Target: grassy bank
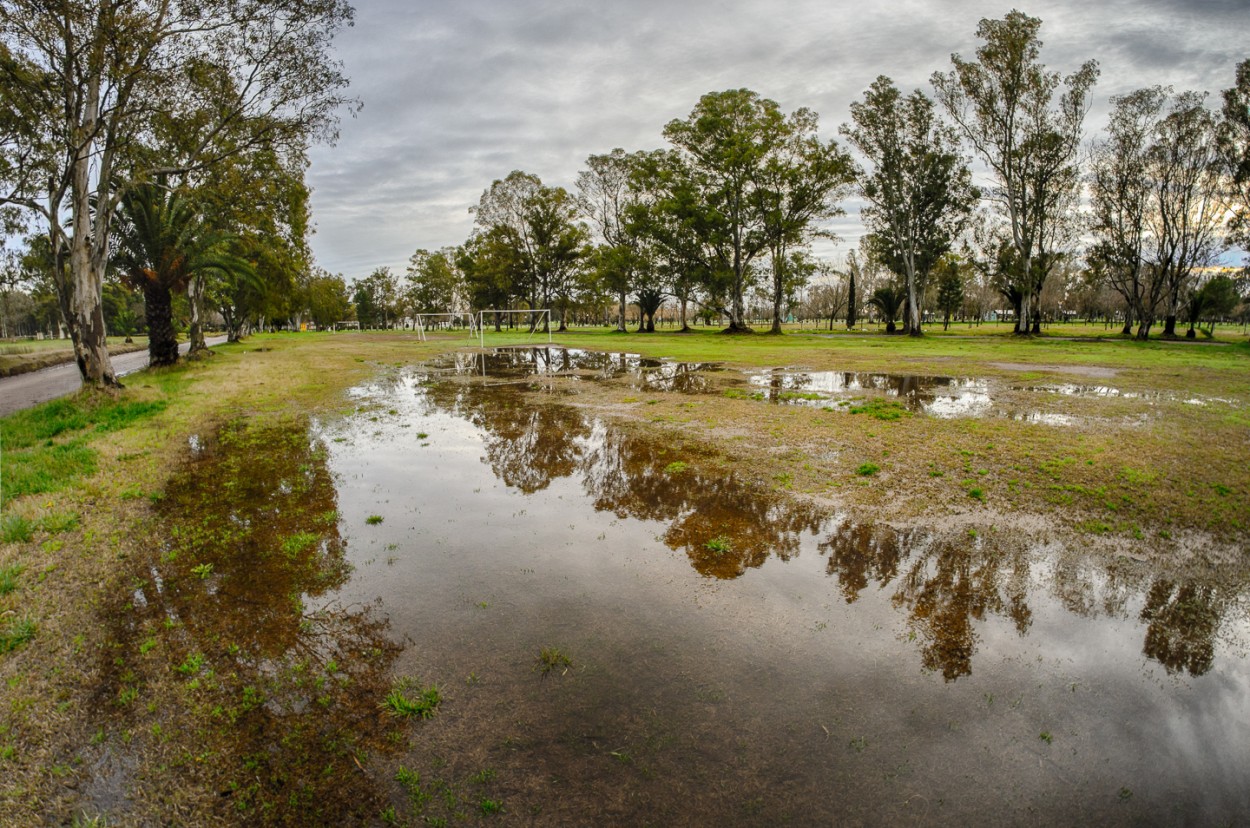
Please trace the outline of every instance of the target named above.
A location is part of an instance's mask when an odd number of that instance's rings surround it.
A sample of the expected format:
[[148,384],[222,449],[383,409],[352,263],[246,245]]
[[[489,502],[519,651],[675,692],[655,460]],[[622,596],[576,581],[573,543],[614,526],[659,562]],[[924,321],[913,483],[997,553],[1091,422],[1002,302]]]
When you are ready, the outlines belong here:
[[[64,339],[6,341],[0,344],[0,378],[18,375],[74,361],[72,342]],[[148,347],[146,337],[135,337],[129,344],[121,336],[108,338],[109,349],[113,355],[143,350]]]
[[[135,819],[204,825],[219,820],[223,801],[250,822],[282,822],[284,798],[318,794],[291,786],[319,770],[241,755],[224,737],[260,705],[255,675],[228,658],[241,645],[169,615],[139,613],[137,593],[153,597],[152,563],[181,550],[175,569],[185,579],[163,588],[191,593],[231,563],[222,557],[230,521],[197,521],[214,490],[270,474],[261,463],[240,462],[236,478],[194,476],[195,449],[230,423],[232,439],[259,458],[272,427],[355,411],[344,390],[368,378],[471,344],[465,336],[439,335],[424,344],[408,333],[259,335],[191,365],[134,375],[122,393],[72,397],[0,420],[3,505],[0,569],[0,823],[37,824],[92,816],[122,799],[119,778],[143,800],[132,806]],[[631,427],[698,438],[718,448],[746,478],[871,518],[920,524],[991,525],[1054,536],[1070,544],[1162,560],[1207,548],[1226,557],[1246,548],[1250,527],[1250,348],[1243,344],[1132,342],[1051,337],[1023,341],[1000,335],[931,336],[919,340],[860,334],[725,337],[719,333],[623,335],[597,329],[555,335],[557,344],[756,369],[777,367],[989,378],[1005,386],[1075,384],[1114,388],[1121,397],[1053,396],[1045,413],[1071,418],[1068,428],[1015,419],[939,418],[901,413],[880,400],[858,400],[859,414],[811,405],[775,405],[725,384],[696,395],[642,391],[622,383],[584,383],[560,401],[621,420]],[[318,463],[306,440],[279,444],[289,456],[273,473],[293,479]],[[295,662],[283,668],[290,683],[335,686],[337,670]],[[369,763],[366,743],[339,746],[326,765],[345,774]],[[315,530],[294,527],[280,544],[292,562],[315,547]],[[545,337],[491,333],[486,345],[545,344]],[[303,515],[313,526],[333,508],[312,497]],[[225,773],[248,764],[271,788]],[[305,750],[300,734],[285,734],[292,752]],[[315,494],[326,495],[327,478],[317,478]],[[294,597],[312,581],[294,579]]]

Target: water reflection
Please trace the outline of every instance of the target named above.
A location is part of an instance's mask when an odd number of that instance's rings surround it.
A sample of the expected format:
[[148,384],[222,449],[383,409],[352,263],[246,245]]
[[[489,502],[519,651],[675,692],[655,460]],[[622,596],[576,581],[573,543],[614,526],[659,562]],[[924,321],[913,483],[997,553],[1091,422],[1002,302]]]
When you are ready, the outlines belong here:
[[[389,641],[387,623],[364,610],[350,610],[328,599],[351,575],[338,525],[337,494],[323,445],[311,437],[307,421],[260,427],[237,420],[196,441],[185,465],[175,472],[157,507],[159,545],[136,572],[127,606],[110,609],[113,645],[104,664],[98,697],[105,710],[119,710],[126,727],[198,733],[205,752],[216,759],[186,769],[205,789],[218,791],[222,817],[296,824],[351,822],[375,817],[382,801],[372,782],[359,771],[352,752],[381,748],[384,742],[376,704],[385,696],[397,647]],[[143,709],[144,687],[171,680],[182,683],[188,710]]]
[[770,401],[828,405],[831,399],[850,397],[866,392],[895,399],[912,412],[947,418],[979,415],[986,412],[991,404],[988,381],[975,379],[933,376],[854,372],[799,372],[776,370],[748,376],[748,382]]
[[560,405],[529,406],[517,386],[446,382],[432,385],[425,392],[430,403],[464,418],[484,431],[486,461],[499,479],[525,493],[541,491],[555,479],[577,475],[596,510],[633,518],[668,522],[663,541],[672,549],[685,551],[699,573],[715,578],[734,578],[775,554],[784,559],[798,550],[800,532],[815,532],[824,519],[820,510],[809,505],[791,502],[739,480],[732,470],[720,470],[712,453],[697,445],[666,445]]
[[[1143,652],[1169,669],[1199,676],[1211,669],[1216,635],[1232,602],[1217,591],[1193,581],[1159,581],[1152,586],[1113,567],[1077,566],[1061,557],[1044,575],[1036,572],[1040,561],[1053,559],[1029,540],[966,531],[896,530],[886,526],[831,519],[817,506],[743,481],[734,472],[732,461],[691,442],[668,443],[643,431],[613,425],[570,407],[527,399],[526,386],[438,379],[451,376],[503,375],[513,366],[576,364],[593,371],[634,370],[618,355],[574,355],[572,362],[556,361],[542,348],[491,355],[440,362],[413,387],[426,403],[471,422],[483,432],[485,461],[500,480],[526,494],[540,491],[559,478],[576,478],[597,511],[666,524],[661,536],[667,547],[684,553],[695,571],[708,578],[735,579],[773,559],[791,560],[812,537],[843,600],[852,605],[869,586],[890,591],[892,604],[905,615],[909,639],[917,641],[923,665],[951,681],[970,674],[979,643],[978,630],[990,617],[1003,618],[1020,637],[1028,634],[1034,619],[1029,596],[1043,584],[1075,617],[1124,616],[1136,612],[1146,626]],[[922,407],[944,397],[938,389],[979,393],[978,384],[950,379],[879,375],[774,373],[766,376],[768,394],[800,389],[885,389]]]
[[709,374],[724,371],[718,363],[690,363],[656,359],[623,352],[599,352],[551,346],[533,346],[498,349],[481,353],[459,353],[442,365],[443,369],[457,376],[477,376],[487,380],[516,382],[536,377],[560,377],[572,380],[609,380],[624,379],[632,387],[640,391],[665,392],[687,394],[708,393],[714,389]]

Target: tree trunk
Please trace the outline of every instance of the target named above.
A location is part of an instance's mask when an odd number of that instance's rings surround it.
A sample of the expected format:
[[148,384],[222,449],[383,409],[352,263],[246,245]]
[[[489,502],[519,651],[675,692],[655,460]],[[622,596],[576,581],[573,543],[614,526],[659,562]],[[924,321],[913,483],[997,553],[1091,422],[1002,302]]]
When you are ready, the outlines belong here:
[[153,282],[149,282],[144,285],[144,293],[149,334],[149,345],[150,365],[154,367],[169,366],[176,363],[178,356],[178,345],[172,319],[172,302],[171,291],[163,285]]
[[188,357],[202,352],[207,351],[207,345],[203,330],[203,306],[204,280],[203,275],[194,275],[188,284],[188,296],[190,308],[189,343]]
[[857,320],[856,293],[856,280],[853,272],[849,275],[848,298],[847,329],[852,330],[855,326]]
[[1173,312],[1170,311],[1166,317],[1164,330],[1162,336],[1165,338],[1176,338],[1176,329],[1177,315]]

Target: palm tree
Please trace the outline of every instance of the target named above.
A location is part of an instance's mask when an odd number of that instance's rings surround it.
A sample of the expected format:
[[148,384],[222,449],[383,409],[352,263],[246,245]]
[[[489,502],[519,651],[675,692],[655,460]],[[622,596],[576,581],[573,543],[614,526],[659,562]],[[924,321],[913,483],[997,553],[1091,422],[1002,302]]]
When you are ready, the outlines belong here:
[[874,306],[887,322],[886,333],[891,334],[896,331],[895,320],[906,298],[906,291],[902,286],[886,285],[876,289],[867,301],[867,304]]
[[155,366],[173,365],[177,360],[178,348],[172,313],[172,296],[175,291],[187,290],[195,276],[214,270],[232,273],[249,269],[248,263],[231,254],[228,248],[230,237],[207,226],[197,213],[184,191],[167,188],[162,181],[137,185],[122,196],[114,262],[129,283],[144,293],[149,338],[150,363]]

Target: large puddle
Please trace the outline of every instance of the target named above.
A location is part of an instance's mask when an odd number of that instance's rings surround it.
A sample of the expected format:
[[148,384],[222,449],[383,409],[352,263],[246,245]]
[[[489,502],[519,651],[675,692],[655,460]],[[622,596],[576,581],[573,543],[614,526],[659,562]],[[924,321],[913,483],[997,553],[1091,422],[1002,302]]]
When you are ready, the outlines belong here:
[[[247,438],[243,456],[222,450],[232,431],[196,449],[201,483],[248,479],[249,464],[278,451],[279,467],[245,497],[264,506],[240,510],[226,491],[211,511],[252,541],[243,564],[233,549],[173,545],[136,591],[135,641],[161,619],[176,618],[188,653],[201,652],[265,692],[265,701],[242,712],[246,751],[279,766],[285,729],[309,736],[294,747],[313,754],[267,783],[292,797],[273,821],[301,813],[299,767],[317,765],[355,785],[354,802],[385,803],[387,821],[629,825],[1225,823],[1250,814],[1250,621],[1244,575],[1226,572],[1175,580],[1131,560],[1102,565],[1051,544],[991,527],[951,534],[858,523],[738,479],[731,455],[592,417],[549,394],[579,381],[624,381],[646,391],[719,394],[736,383],[719,369],[544,348],[457,357],[355,389],[359,412],[346,420]],[[928,404],[983,391],[958,380],[913,384],[849,374],[794,380],[748,377],[745,389],[830,394],[871,389]],[[396,730],[376,714],[389,682],[378,671],[442,690],[438,714]],[[326,702],[318,694],[339,670],[357,677]],[[364,778],[346,759],[371,748]],[[175,487],[163,509],[194,497]]]

